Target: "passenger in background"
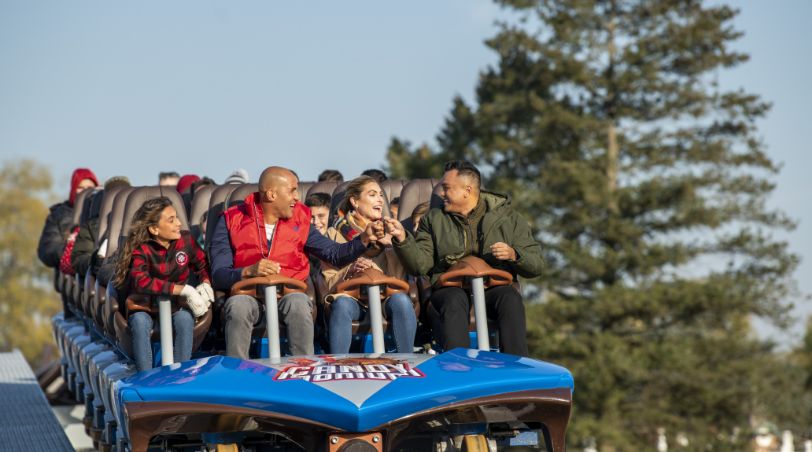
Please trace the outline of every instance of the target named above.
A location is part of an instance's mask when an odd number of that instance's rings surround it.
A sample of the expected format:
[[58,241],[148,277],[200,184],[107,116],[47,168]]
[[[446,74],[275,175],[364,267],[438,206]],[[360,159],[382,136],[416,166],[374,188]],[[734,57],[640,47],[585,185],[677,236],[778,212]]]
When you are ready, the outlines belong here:
[[50,207],[50,211],[40,237],[37,251],[39,259],[48,267],[56,268],[59,264],[68,238],[71,233],[73,218],[75,197],[80,191],[98,186],[98,181],[94,173],[86,168],[77,168],[72,175],[68,200]]
[[[329,210],[331,202],[331,196],[325,193],[314,193],[307,196],[305,200],[305,205],[310,208],[311,214],[311,223],[323,236],[327,232],[329,217]],[[310,266],[310,271],[311,279],[315,280],[317,274],[321,273],[321,261],[317,258],[309,256]]]
[[412,223],[412,233],[416,233],[421,219],[429,210],[429,202],[424,202],[417,205],[413,211],[411,215],[410,219]]
[[343,182],[344,180],[342,173],[337,170],[331,169],[326,169],[320,173],[317,179],[318,182],[327,181]]
[[[179,362],[191,359],[194,319],[205,314],[214,297],[208,273],[205,254],[195,243],[188,231],[181,231],[181,223],[169,198],[161,197],[147,200],[134,214],[132,226],[117,263],[114,284],[125,293],[150,295],[182,296],[185,300],[185,306],[175,306],[178,310],[171,315],[174,333],[174,361]],[[152,368],[152,350],[150,339],[153,327],[152,306],[149,300],[142,304],[127,302],[129,328],[132,333],[133,351],[137,369],[141,371]]]
[[363,171],[361,175],[366,176],[372,177],[377,182],[380,184],[388,179],[387,174],[382,171],[378,169],[368,169]]
[[[327,237],[339,243],[347,242],[362,232],[367,225],[381,221],[384,207],[384,195],[379,183],[369,176],[360,176],[349,183],[340,211],[348,212],[327,231]],[[391,236],[386,236],[353,263],[339,269],[324,262],[322,271],[329,291],[333,292],[337,284],[370,268],[374,268],[389,276],[401,279],[406,279],[405,271],[391,245]],[[353,320],[360,320],[366,313],[366,309],[356,299],[346,295],[334,297],[330,295],[327,300],[331,305],[331,312],[329,320],[329,337],[331,352],[335,354],[348,353],[351,345]],[[412,353],[417,323],[415,312],[410,297],[404,293],[397,293],[384,300],[384,312],[391,325],[398,353]]]
[[331,196],[325,193],[314,193],[307,196],[305,200],[305,205],[310,208],[311,214],[311,222],[316,229],[323,235],[326,234],[329,220],[329,210],[331,202]]
[[397,219],[398,217],[399,209],[400,197],[395,197],[391,200],[390,201],[389,205],[391,216],[391,217]]
[[193,184],[200,180],[199,176],[192,174],[188,174],[181,176],[176,186],[176,189],[183,199],[185,211],[188,213],[191,209],[192,191],[191,191]]
[[[101,241],[98,249],[96,246],[99,232],[100,220],[100,216],[95,216],[89,218],[81,225],[72,251],[71,262],[74,269],[83,278],[89,269],[95,278],[98,274],[99,268],[104,257],[99,255],[100,248],[102,245]],[[128,178],[124,176],[114,176],[105,181],[102,192],[97,193],[93,196],[103,196],[104,192],[108,192],[113,189],[119,187],[130,187],[130,183]]]
[[239,168],[235,170],[225,179],[224,184],[244,184],[249,183],[249,175],[246,169]]
[[176,190],[182,195],[186,194],[191,193],[191,188],[193,184],[200,180],[200,177],[194,174],[187,174],[180,177],[176,185]]
[[158,185],[163,186],[175,186],[179,183],[180,176],[177,172],[173,171],[167,172],[159,172],[159,178]]
[[[233,285],[241,279],[278,274],[303,281],[309,277],[309,255],[338,266],[346,265],[365,252],[369,243],[376,241],[378,236],[383,236],[383,225],[370,226],[357,238],[344,245],[339,245],[323,236],[312,226],[310,210],[298,200],[298,179],[292,171],[279,167],[269,167],[263,171],[258,184],[259,190],[247,196],[244,203],[227,209],[218,221],[210,243],[212,275],[216,288],[228,293]],[[223,310],[225,328],[227,355],[244,359],[248,358],[253,326],[259,320],[260,310],[256,299],[247,295],[234,295],[226,300]],[[280,321],[286,325],[291,354],[314,354],[314,325],[312,315],[313,304],[307,295],[302,293],[289,293],[279,300]]]

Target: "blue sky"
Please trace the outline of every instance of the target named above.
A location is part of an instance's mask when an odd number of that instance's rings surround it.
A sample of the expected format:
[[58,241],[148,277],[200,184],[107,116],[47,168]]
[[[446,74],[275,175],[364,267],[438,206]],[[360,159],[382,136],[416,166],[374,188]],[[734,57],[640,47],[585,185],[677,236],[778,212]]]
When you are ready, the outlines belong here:
[[[482,42],[494,33],[499,8],[485,0],[378,2],[147,1],[126,3],[94,1],[0,1],[0,160],[30,156],[48,165],[56,177],[58,191],[65,192],[71,170],[77,166],[90,166],[102,179],[123,172],[137,184],[153,184],[159,170],[204,174],[221,181],[235,168],[246,167],[254,178],[266,165],[279,164],[295,169],[304,180],[312,180],[323,168],[337,168],[349,176],[384,163],[384,149],[393,135],[417,142],[432,141],[457,93],[471,100],[479,69],[496,60]],[[798,229],[784,237],[805,260],[796,274],[802,292],[812,293],[812,214],[810,207],[812,156],[809,149],[812,61],[812,2],[801,0],[774,2],[751,0],[732,3],[743,11],[734,24],[746,33],[736,47],[751,54],[751,62],[718,76],[723,86],[744,88],[774,103],[772,113],[759,126],[771,157],[784,165],[770,203],[800,222]],[[811,314],[810,302],[797,299],[796,318]]]

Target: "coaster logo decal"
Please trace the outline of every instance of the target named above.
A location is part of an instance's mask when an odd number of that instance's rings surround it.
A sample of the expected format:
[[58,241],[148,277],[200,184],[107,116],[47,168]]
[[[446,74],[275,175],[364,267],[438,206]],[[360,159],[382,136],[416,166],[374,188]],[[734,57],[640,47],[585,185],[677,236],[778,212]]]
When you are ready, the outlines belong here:
[[389,358],[343,358],[335,359],[331,357],[325,357],[316,361],[308,359],[295,359],[296,365],[288,365],[272,378],[277,381],[301,380],[313,382],[323,382],[343,380],[394,380],[398,378],[422,378],[426,376],[419,370],[412,368],[408,362]]

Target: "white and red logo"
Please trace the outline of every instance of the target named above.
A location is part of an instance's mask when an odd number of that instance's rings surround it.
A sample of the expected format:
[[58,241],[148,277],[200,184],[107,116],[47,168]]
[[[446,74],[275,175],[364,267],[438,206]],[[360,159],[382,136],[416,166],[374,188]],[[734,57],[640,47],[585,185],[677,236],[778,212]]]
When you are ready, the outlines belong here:
[[295,365],[289,365],[280,370],[272,379],[279,381],[301,380],[313,382],[325,382],[343,380],[394,380],[398,378],[422,378],[426,376],[418,369],[414,368],[406,361],[388,358],[340,358],[324,357],[316,361],[304,358],[294,359]]
[[183,266],[187,264],[188,262],[188,256],[185,252],[181,251],[180,251],[176,254],[175,259],[177,264]]

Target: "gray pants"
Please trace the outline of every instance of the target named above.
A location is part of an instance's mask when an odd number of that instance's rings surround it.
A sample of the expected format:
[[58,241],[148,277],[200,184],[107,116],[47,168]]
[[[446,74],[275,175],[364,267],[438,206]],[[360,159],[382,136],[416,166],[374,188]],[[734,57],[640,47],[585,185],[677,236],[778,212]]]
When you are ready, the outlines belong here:
[[[260,310],[257,299],[247,295],[235,295],[227,299],[224,306],[224,316],[226,343],[226,352],[228,356],[244,359],[248,359],[248,355],[253,327],[259,322]],[[291,354],[296,355],[314,355],[314,325],[312,315],[312,302],[305,293],[291,293],[282,297],[278,302],[280,321],[286,326]]]

